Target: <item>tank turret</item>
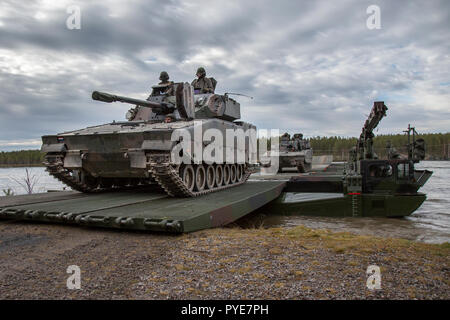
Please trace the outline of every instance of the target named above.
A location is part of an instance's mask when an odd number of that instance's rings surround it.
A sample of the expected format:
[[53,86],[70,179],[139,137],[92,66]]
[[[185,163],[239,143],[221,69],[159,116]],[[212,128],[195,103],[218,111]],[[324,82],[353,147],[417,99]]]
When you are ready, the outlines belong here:
[[[175,83],[170,86],[154,86],[151,95],[145,100],[115,95],[107,93],[95,91],[92,94],[92,99],[103,102],[122,102],[136,105],[137,109],[133,110],[133,117],[127,117],[129,121],[136,120],[142,120],[146,121],[153,120],[164,120],[163,115],[177,111],[176,116],[177,119],[201,119],[216,118],[228,121],[232,121],[240,119],[240,104],[226,94],[220,95],[211,93],[203,94],[195,94],[191,85],[187,83]],[[148,108],[151,110],[146,110],[141,108]]]

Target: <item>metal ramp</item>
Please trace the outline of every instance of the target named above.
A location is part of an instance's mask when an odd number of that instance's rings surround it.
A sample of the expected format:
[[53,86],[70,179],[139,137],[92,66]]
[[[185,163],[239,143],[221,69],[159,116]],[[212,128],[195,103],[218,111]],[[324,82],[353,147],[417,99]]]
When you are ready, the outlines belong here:
[[190,232],[198,230],[226,225],[246,215],[277,198],[286,186],[284,181],[255,181],[222,191],[195,198],[172,198],[163,193],[154,190],[150,191],[126,191],[95,194],[86,194],[75,192],[60,192],[20,196],[4,197],[0,198],[0,219],[29,220],[48,222],[65,223],[101,227],[170,232]]

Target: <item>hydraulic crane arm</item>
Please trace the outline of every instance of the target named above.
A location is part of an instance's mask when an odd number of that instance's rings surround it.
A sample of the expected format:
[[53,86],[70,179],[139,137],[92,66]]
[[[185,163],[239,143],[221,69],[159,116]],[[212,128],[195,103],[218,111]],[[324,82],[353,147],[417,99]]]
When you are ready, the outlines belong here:
[[373,132],[379,123],[386,114],[387,108],[383,101],[375,101],[369,116],[364,125],[359,139],[357,148],[359,155],[359,160],[366,159],[371,159],[375,158],[375,156],[372,148],[374,135]]

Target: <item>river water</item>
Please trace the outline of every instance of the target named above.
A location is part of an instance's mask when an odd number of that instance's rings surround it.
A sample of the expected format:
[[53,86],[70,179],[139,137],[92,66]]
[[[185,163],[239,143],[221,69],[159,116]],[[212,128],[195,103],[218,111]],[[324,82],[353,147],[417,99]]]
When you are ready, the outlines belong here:
[[[449,196],[450,178],[450,161],[424,161],[416,166],[433,171],[433,175],[420,191],[427,194],[427,199],[418,210],[408,217],[402,218],[341,218],[294,216],[284,216],[271,212],[258,212],[251,219],[261,222],[266,227],[289,227],[302,225],[313,228],[322,228],[337,231],[348,231],[360,234],[400,238],[433,243],[450,242],[450,200]],[[2,190],[10,188],[17,195],[26,193],[25,189],[20,184],[26,176],[25,168],[0,168],[0,195],[4,196]],[[64,190],[64,185],[46,173],[43,167],[27,168],[36,181],[33,192],[45,192],[49,190]]]
[[[35,182],[33,190],[34,193],[47,192],[47,190],[64,190],[64,185],[60,181],[56,179],[51,176],[46,172],[44,167],[34,167],[28,168],[20,167],[18,168],[0,168],[0,195],[3,196],[4,194],[3,190],[11,189],[15,195],[25,194],[27,193],[26,189],[21,185],[25,185],[26,174],[26,170],[28,170],[31,181]],[[68,187],[65,189],[70,190],[70,188]]]

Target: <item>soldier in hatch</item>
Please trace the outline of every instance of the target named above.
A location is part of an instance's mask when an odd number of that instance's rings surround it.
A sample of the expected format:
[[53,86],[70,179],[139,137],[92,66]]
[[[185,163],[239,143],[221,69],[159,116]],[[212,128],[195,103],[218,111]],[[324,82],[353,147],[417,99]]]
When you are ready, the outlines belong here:
[[174,83],[172,82],[174,81],[169,81],[169,76],[167,72],[166,71],[162,71],[160,74],[159,80],[161,80],[161,82],[157,85],[164,86],[168,86]]
[[196,93],[214,93],[214,87],[212,82],[211,79],[207,78],[205,69],[203,67],[199,67],[196,74],[197,78],[192,81],[191,85],[193,86]]
[[174,115],[175,114],[169,113],[171,114],[167,114],[164,121],[166,123],[170,123],[176,121],[176,119]]
[[166,87],[167,88],[157,89],[159,93],[159,94],[172,95],[174,94],[173,90],[173,86],[174,82],[173,81],[169,81],[169,76],[167,72],[166,71],[162,71],[160,74],[159,80],[162,82],[158,83],[158,86]]

